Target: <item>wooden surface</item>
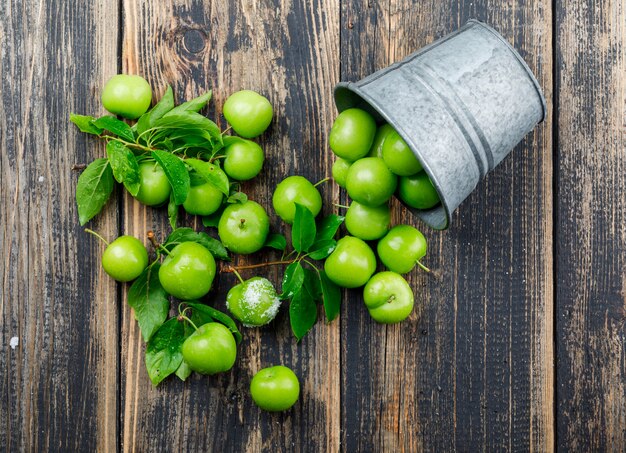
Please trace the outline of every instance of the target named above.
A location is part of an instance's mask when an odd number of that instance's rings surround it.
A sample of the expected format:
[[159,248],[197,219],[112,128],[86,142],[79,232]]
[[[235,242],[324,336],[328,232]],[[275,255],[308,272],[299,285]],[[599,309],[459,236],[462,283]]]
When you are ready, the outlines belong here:
[[[472,451],[625,451],[626,443],[626,7],[620,1],[470,0],[360,2],[355,0],[198,2],[180,1],[61,2],[9,1],[0,3],[0,237],[2,284],[0,311],[0,445],[8,451]],[[225,126],[220,109],[227,95],[243,87],[259,90],[273,102],[276,114],[270,130],[260,140],[268,159],[261,176],[243,187],[250,197],[270,207],[272,187],[288,174],[303,174],[315,181],[331,173],[326,134],[335,116],[331,90],[338,80],[356,80],[399,59],[462,25],[469,17],[484,20],[500,31],[524,56],[544,89],[550,114],[476,190],[460,208],[447,232],[432,232],[395,205],[394,222],[418,225],[429,239],[428,265],[440,273],[440,280],[415,271],[409,277],[418,301],[409,321],[385,328],[372,322],[357,291],[346,291],[340,319],[330,324],[319,323],[301,344],[294,343],[284,312],[269,328],[246,331],[234,371],[213,378],[194,376],[185,383],[172,379],[153,389],[144,367],[144,346],[125,298],[127,287],[113,284],[100,267],[101,246],[79,227],[73,195],[78,174],[71,166],[104,155],[104,148],[68,123],[69,112],[104,114],[98,98],[106,78],[120,71],[145,75],[159,96],[170,83],[181,101],[212,88],[215,95],[207,114]],[[259,412],[248,395],[249,379],[259,368],[280,362],[293,368],[302,380],[302,400],[283,415]],[[90,226],[110,238],[122,233],[143,237],[152,228],[161,238],[169,232],[165,211],[144,208],[118,189],[115,198]],[[346,196],[329,183],[322,188],[327,213]],[[234,277],[222,275],[214,304],[221,309]],[[265,275],[278,283],[281,272],[275,269]],[[13,336],[20,340],[15,350],[8,345]],[[274,254],[246,258],[255,262]],[[183,222],[198,227],[192,217]]]

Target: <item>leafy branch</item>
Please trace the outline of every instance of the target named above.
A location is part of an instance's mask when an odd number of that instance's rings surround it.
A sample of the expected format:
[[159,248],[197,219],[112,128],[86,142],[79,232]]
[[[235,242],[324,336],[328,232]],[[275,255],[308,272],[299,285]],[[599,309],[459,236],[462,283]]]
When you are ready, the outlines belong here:
[[[341,289],[329,280],[324,271],[317,266],[314,261],[326,259],[336,247],[334,236],[345,218],[334,214],[324,218],[317,225],[313,215],[308,208],[297,203],[291,234],[293,251],[286,255],[281,260],[241,266],[227,266],[223,272],[229,272],[259,268],[269,266],[286,265],[282,281],[280,299],[289,300],[289,314],[292,331],[299,341],[306,335],[317,321],[317,305],[322,303],[327,322],[334,320],[339,313],[341,302]],[[286,241],[283,235],[275,235],[265,244],[276,248],[286,250]]]
[[205,183],[212,184],[226,196],[230,196],[230,186],[227,175],[220,169],[220,159],[225,156],[217,154],[226,144],[238,139],[226,137],[214,122],[198,113],[211,99],[211,91],[175,107],[172,88],[168,87],[162,99],[151,109],[142,115],[133,126],[109,114],[99,118],[71,113],[70,119],[80,130],[106,141],[107,156],[96,160],[86,166],[77,183],[76,194],[80,224],[84,225],[101,211],[109,199],[116,181],[124,186],[132,196],[136,196],[140,187],[140,175],[139,164],[146,161],[161,166],[172,188],[172,197],[168,210],[170,222],[175,229],[177,218],[177,207],[185,202],[191,186]]

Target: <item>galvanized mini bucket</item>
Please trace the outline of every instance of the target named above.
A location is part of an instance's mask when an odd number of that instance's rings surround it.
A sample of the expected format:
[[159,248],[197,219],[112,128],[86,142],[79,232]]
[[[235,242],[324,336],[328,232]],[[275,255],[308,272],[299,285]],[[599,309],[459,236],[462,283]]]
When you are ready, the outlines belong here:
[[538,82],[523,59],[507,41],[492,28],[476,20],[470,20],[467,24],[455,32],[410,55],[405,59],[354,83],[339,83],[334,91],[336,106],[340,112],[351,107],[363,108],[371,113],[380,121],[387,121],[403,137],[421,163],[440,196],[441,204],[429,210],[410,209],[427,224],[436,229],[444,229],[448,227],[452,213],[473,190],[479,181],[505,157],[546,115],[546,102]]

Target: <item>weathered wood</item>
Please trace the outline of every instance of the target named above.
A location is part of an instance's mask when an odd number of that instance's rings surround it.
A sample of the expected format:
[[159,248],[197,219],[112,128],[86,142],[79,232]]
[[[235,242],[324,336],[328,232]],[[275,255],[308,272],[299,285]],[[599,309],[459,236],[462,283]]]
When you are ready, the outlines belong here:
[[557,48],[558,174],[556,309],[556,339],[558,355],[557,370],[557,445],[564,451],[626,451],[626,194],[626,11],[623,2],[558,2],[556,37]]
[[[103,112],[97,94],[107,78],[117,71],[117,9],[109,7],[107,2],[63,2],[5,1],[0,4],[0,56],[2,67],[0,79],[0,244],[2,287],[0,299],[0,448],[4,451],[115,451],[117,444],[117,397],[118,315],[115,283],[105,275],[99,263],[103,245],[79,227],[74,198],[78,172],[71,170],[75,163],[87,162],[104,154],[104,147],[79,132],[68,120],[70,112],[97,114]],[[91,226],[108,238],[117,233],[117,206],[112,202]],[[8,345],[13,336],[20,342],[14,349]]]
[[[244,185],[244,191],[253,199],[268,207],[275,231],[282,228],[271,210],[271,195],[276,183],[289,174],[303,174],[315,182],[331,172],[329,155],[324,153],[326,133],[333,115],[332,88],[338,79],[338,3],[334,1],[298,2],[267,1],[261,2],[166,2],[124,1],[124,37],[122,55],[124,71],[142,73],[161,93],[167,83],[172,84],[180,100],[213,88],[214,97],[208,115],[220,119],[221,106],[229,94],[243,88],[255,89],[268,96],[275,108],[274,124],[259,140],[268,155],[263,172],[255,180]],[[184,384],[175,378],[162,383],[157,390],[151,387],[144,365],[144,349],[137,325],[128,308],[124,307],[122,328],[121,437],[123,451],[296,451],[300,450],[337,451],[339,447],[340,400],[339,323],[317,325],[311,334],[298,345],[291,334],[285,310],[269,328],[246,329],[235,368],[230,372],[215,377],[193,376]],[[292,367],[303,383],[301,401],[290,411],[283,414],[271,414],[259,411],[251,401],[248,388],[251,377],[260,368],[279,363]],[[123,220],[125,232],[141,236],[153,228],[162,238],[169,231],[164,210],[146,209],[126,197]],[[210,303],[224,310],[225,294],[235,281],[233,275],[222,275]],[[279,285],[283,269],[274,268],[260,273]],[[276,253],[266,253],[238,259],[240,263],[276,258]],[[322,191],[329,202],[334,189],[328,185]]]
[[[413,223],[424,230],[431,246],[425,262],[442,275],[439,280],[414,270],[409,280],[416,290],[417,306],[409,321],[397,326],[383,327],[372,322],[362,304],[360,291],[352,292],[342,316],[342,446],[348,451],[550,450],[553,446],[552,249],[552,151],[550,118],[507,158],[460,208],[449,231],[442,233],[431,231],[398,209],[394,221]],[[537,75],[549,99],[551,95],[551,10],[549,1],[419,2],[343,2],[341,20],[342,80],[355,80],[383,67],[455,29],[474,16],[492,25],[519,49]]]

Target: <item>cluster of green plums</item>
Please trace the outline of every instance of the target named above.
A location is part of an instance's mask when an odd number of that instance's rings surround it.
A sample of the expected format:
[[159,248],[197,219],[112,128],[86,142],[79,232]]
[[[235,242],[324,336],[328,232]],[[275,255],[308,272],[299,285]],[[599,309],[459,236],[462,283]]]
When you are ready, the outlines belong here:
[[[406,204],[418,209],[430,209],[440,202],[436,190],[404,140],[387,124],[378,127],[373,117],[363,109],[348,109],[339,114],[331,129],[329,140],[331,149],[338,156],[332,168],[333,177],[340,186],[345,188],[352,201],[345,214],[345,225],[349,234],[339,239],[334,249],[324,262],[325,275],[336,285],[347,288],[363,288],[363,299],[373,319],[382,323],[396,323],[408,318],[414,306],[414,293],[402,275],[411,271],[426,254],[427,243],[421,232],[409,225],[398,225],[390,229],[391,218],[389,200],[395,193]],[[266,98],[252,91],[240,91],[229,97],[224,105],[223,113],[235,132],[246,140],[232,142],[224,151],[223,169],[232,180],[245,181],[257,175],[263,166],[264,153],[256,143],[249,140],[264,132],[272,118],[272,106]],[[215,258],[207,248],[197,242],[183,242],[170,249],[160,249],[164,257],[158,272],[159,281],[166,292],[183,301],[200,299],[210,291],[216,272]],[[221,213],[217,227],[220,240],[234,254],[252,254],[265,246],[270,227],[269,215],[263,205],[251,200],[229,204]],[[236,343],[230,330],[222,324],[212,322],[201,326],[185,340],[182,350],[184,360],[192,370],[206,375],[230,370],[236,360]],[[232,316],[248,327],[261,326],[273,321],[282,302],[272,283],[265,278],[257,276],[244,280],[238,275],[240,282],[227,293],[226,305]],[[299,397],[299,384],[296,375],[286,367],[278,366],[260,370],[251,381],[251,392],[255,403],[265,410],[284,410],[292,406]],[[129,119],[136,119],[149,108],[152,90],[141,77],[119,75],[107,83],[102,98],[105,109]],[[272,206],[277,216],[289,225],[294,222],[297,203],[305,207],[316,217],[322,210],[322,197],[316,185],[301,176],[288,176],[277,185],[272,196]],[[102,259],[104,270],[116,280],[126,282],[137,278],[148,265],[148,253],[143,244],[135,237],[121,236],[107,246]],[[157,206],[168,201],[171,189],[168,179],[157,163],[140,164],[140,189],[135,198],[146,205]],[[209,215],[217,212],[223,205],[223,194],[209,183],[192,187],[183,206],[189,214]],[[377,257],[388,270],[376,274]]]
[[[242,139],[234,141],[223,149],[222,169],[230,179],[238,181],[247,181],[258,175],[262,168],[265,158],[264,150],[251,139],[259,136],[267,129],[272,120],[273,108],[268,99],[256,92],[249,90],[242,90],[231,95],[223,105],[223,114],[233,129]],[[152,96],[151,87],[145,79],[136,75],[120,74],[112,77],[106,84],[102,94],[102,105],[110,112],[128,119],[137,119],[148,110]],[[140,188],[135,198],[143,204],[149,206],[159,206],[168,202],[172,188],[162,167],[156,162],[149,160],[139,163]],[[208,216],[218,211],[222,205],[224,196],[211,182],[197,185],[192,185],[183,206],[186,212],[193,215]]]
[[329,145],[337,157],[333,165],[332,174],[337,184],[346,189],[352,200],[372,208],[382,206],[395,194],[408,206],[422,210],[430,209],[441,203],[438,194],[431,181],[405,140],[388,123],[377,127],[374,117],[364,110],[355,108],[342,111],[333,124],[329,138]]
[[[261,171],[265,157],[260,145],[248,139],[257,137],[267,129],[272,119],[273,110],[269,101],[257,92],[244,90],[235,93],[228,98],[223,107],[223,114],[233,130],[244,139],[233,142],[224,149],[222,167],[230,179],[247,182]],[[208,249],[198,242],[181,242],[170,250],[160,246],[159,252],[166,255],[158,270],[159,283],[167,293],[183,301],[200,299],[210,291],[216,274],[215,258]],[[236,361],[237,348],[233,333],[221,323],[211,322],[200,326],[185,341],[182,347],[183,359],[192,371],[209,375],[230,370]],[[251,200],[240,203],[228,204],[219,218],[218,233],[225,247],[235,254],[253,254],[264,246],[269,230],[269,218],[263,206]],[[266,278],[254,277],[235,286],[228,293],[228,306],[233,316],[249,327],[266,324],[274,318],[280,304],[275,288]],[[286,366],[273,366],[259,371],[252,379],[250,389],[254,402],[263,409],[273,411],[286,410],[296,402],[299,396],[299,382],[297,376]],[[153,91],[147,81],[140,76],[120,74],[111,78],[105,86],[102,95],[103,106],[110,112],[131,120],[139,118],[150,106]],[[103,269],[114,279],[121,282],[130,282],[139,277],[149,265],[147,248],[135,237],[123,235],[107,245],[102,258]],[[135,198],[147,206],[161,206],[169,200],[172,189],[165,173],[158,163],[152,161],[139,163],[140,186]],[[223,205],[223,194],[210,183],[192,186],[182,207],[190,214],[206,216],[216,213]],[[282,206],[278,197],[277,205],[289,212],[293,222],[295,205],[287,206],[289,195],[284,195]]]
[[[340,113],[333,124],[329,137],[329,145],[337,157],[332,168],[333,178],[348,194],[352,201],[346,213],[345,224],[350,235],[339,240],[336,249],[325,261],[325,270],[329,278],[339,286],[350,288],[364,287],[363,299],[371,315],[378,322],[393,323],[402,321],[410,315],[414,302],[413,292],[402,275],[411,271],[426,254],[427,246],[426,240],[420,231],[410,225],[399,225],[389,230],[391,216],[389,202],[394,193],[406,204],[417,209],[430,209],[440,203],[439,197],[433,185],[410,148],[398,133],[388,124],[377,125],[374,117],[364,110],[352,107]],[[377,263],[376,255],[366,241],[377,241],[376,251],[380,260],[388,270],[374,275]]]

